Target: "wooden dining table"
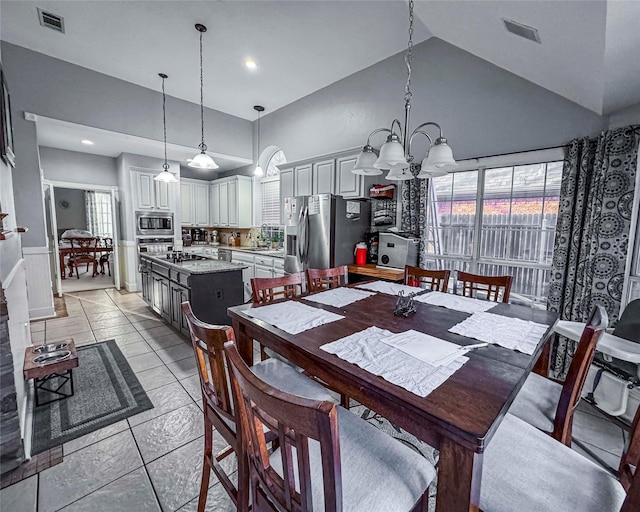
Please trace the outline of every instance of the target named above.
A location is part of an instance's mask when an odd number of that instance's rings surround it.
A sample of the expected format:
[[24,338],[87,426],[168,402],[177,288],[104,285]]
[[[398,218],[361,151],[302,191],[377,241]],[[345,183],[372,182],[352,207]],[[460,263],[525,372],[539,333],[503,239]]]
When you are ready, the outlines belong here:
[[253,339],[257,340],[328,384],[331,388],[356,400],[440,451],[436,504],[437,512],[478,511],[483,453],[552,334],[552,327],[557,319],[556,313],[510,304],[497,304],[490,313],[537,322],[548,326],[534,353],[529,355],[495,345],[468,351],[469,361],[425,398],[411,392],[321,349],[322,345],[374,326],[396,333],[412,329],[461,345],[476,344],[478,340],[451,333],[448,329],[469,317],[468,313],[417,302],[417,312],[407,318],[393,314],[397,297],[379,293],[341,308],[319,304],[300,297],[292,300],[339,314],[345,318],[293,335],[244,313],[249,308],[266,306],[242,305],[227,309],[235,331],[239,352],[249,365],[253,360]]
[[[60,273],[61,279],[66,279],[66,274],[65,257],[79,251],[77,247],[73,248],[70,246],[59,246],[58,250],[59,262]],[[108,247],[96,247],[96,253],[98,254],[97,258],[99,258],[99,254],[104,253],[113,252],[113,247],[112,246]]]

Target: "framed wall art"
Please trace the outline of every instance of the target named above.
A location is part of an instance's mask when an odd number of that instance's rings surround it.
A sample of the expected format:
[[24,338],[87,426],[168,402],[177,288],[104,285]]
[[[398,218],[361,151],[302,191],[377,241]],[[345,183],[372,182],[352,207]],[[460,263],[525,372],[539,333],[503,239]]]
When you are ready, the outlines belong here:
[[13,137],[12,122],[9,92],[4,73],[0,65],[0,86],[1,90],[0,101],[0,155],[5,162],[15,168],[15,155],[13,149]]

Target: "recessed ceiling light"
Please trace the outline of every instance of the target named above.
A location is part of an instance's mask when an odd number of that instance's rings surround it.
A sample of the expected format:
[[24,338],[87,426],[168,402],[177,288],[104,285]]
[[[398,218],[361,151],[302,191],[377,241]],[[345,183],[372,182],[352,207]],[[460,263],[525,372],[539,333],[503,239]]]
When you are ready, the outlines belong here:
[[255,60],[251,58],[247,58],[246,60],[245,58],[245,65],[248,69],[253,70],[257,68],[258,66]]
[[81,143],[87,145],[94,145],[94,142],[90,140],[86,139],[81,140]]

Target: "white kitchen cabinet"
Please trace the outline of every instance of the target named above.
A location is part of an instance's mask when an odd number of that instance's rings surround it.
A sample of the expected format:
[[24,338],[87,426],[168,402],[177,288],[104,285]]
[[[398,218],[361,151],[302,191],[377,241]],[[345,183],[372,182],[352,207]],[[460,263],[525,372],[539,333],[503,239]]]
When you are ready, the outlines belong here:
[[255,277],[258,278],[272,278],[273,276],[273,270],[272,266],[266,267],[268,266],[257,265],[256,263],[255,268]]
[[234,176],[213,181],[211,185],[211,226],[220,227],[250,228],[252,224],[253,198],[252,194],[253,192],[252,178],[247,176]]
[[334,158],[329,160],[321,161],[313,164],[313,194],[333,194],[335,189],[335,162]]
[[215,227],[220,226],[220,184],[213,182],[210,187],[210,225]]
[[157,173],[137,171],[133,171],[133,178],[135,185],[136,198],[135,203],[137,210],[171,210],[170,191],[170,183],[156,181],[154,178]]
[[187,182],[181,181],[180,186],[181,214],[181,221],[182,225],[190,226],[194,226],[193,207],[193,184]]
[[242,270],[242,274],[244,293],[244,298],[245,302],[251,300],[252,293],[251,286],[251,280],[255,275],[254,255],[248,253],[244,253],[237,251],[233,251],[232,261],[235,263],[239,263],[248,267]]
[[352,198],[363,197],[363,176],[354,174],[351,171],[355,165],[357,159],[357,155],[352,155],[339,158],[336,159],[336,181],[335,194],[347,198]]
[[229,226],[229,214],[228,191],[228,181],[224,181],[220,183],[219,190],[219,220],[220,226]]
[[294,182],[294,196],[306,196],[314,194],[313,187],[312,164],[307,164],[302,166],[298,166],[294,168],[295,177]]
[[182,214],[181,221],[182,225],[189,226],[209,226],[209,183],[193,181],[182,179],[180,185],[181,212]]
[[194,184],[193,189],[193,201],[194,207],[193,211],[195,226],[209,226],[209,183],[203,184]]

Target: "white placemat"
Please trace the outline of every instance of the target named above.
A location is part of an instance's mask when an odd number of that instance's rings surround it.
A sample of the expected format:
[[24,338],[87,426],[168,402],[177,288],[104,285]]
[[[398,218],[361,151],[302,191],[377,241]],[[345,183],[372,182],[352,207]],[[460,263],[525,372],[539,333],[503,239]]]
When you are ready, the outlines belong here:
[[331,353],[372,373],[421,397],[425,397],[443,383],[470,359],[465,356],[460,356],[448,365],[444,366],[433,366],[407,354],[381,341],[382,339],[391,337],[395,334],[374,326],[364,330],[324,345],[320,347],[327,352]]
[[434,291],[417,297],[416,296],[415,301],[432,305],[441,306],[450,309],[472,314],[478,312],[485,312],[498,305],[493,302],[441,292]]
[[440,366],[448,361],[453,361],[457,356],[462,355],[464,347],[414,330],[410,330],[396,334],[386,338],[381,339],[382,342],[418,359],[433,366]]
[[313,294],[305,297],[306,300],[332,306],[337,307],[342,307],[374,295],[376,293],[344,287],[337,288]]
[[547,325],[485,312],[475,313],[465,320],[449,329],[450,332],[498,345],[530,355],[534,352],[542,337],[548,329]]
[[360,288],[386,294],[397,295],[399,291],[403,291],[405,296],[411,293],[421,292],[422,288],[415,287],[384,281],[374,281],[374,282],[357,285],[357,288]]
[[245,310],[244,313],[252,317],[263,321],[291,334],[296,334],[317,327],[321,325],[339,320],[344,318],[344,316],[293,301],[287,301]]

